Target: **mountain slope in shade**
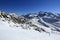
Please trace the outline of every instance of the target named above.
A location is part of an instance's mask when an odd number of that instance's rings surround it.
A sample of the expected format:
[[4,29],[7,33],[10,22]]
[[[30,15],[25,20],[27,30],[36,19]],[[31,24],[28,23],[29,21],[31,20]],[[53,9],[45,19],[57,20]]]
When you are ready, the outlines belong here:
[[55,14],[50,12],[46,12],[40,11],[39,13],[35,14],[32,13],[30,14],[25,15],[24,17],[30,20],[36,18],[35,20],[39,19],[38,20],[37,22],[40,24],[43,24],[41,25],[49,28],[50,28],[55,31],[59,31],[60,33],[60,22],[59,24],[60,20],[60,16],[57,15],[59,14]]

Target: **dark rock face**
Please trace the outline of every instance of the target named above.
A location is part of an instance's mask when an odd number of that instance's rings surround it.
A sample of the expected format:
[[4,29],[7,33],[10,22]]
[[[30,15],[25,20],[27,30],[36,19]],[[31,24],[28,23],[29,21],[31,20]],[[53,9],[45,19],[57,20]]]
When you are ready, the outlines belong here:
[[[11,20],[15,23],[25,23],[27,20],[22,16],[17,16],[17,18],[14,14],[12,15],[8,14],[2,11],[1,10],[0,15],[1,19],[2,17],[6,19],[9,18],[7,19]],[[8,17],[8,16],[9,16],[10,17]]]

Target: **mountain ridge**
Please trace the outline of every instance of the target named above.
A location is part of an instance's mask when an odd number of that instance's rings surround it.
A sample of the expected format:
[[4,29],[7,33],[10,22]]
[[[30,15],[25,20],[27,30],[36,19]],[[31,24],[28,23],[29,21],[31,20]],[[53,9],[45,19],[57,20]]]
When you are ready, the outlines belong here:
[[[19,16],[15,14],[8,14],[3,11],[0,11],[0,19],[4,21],[8,21],[8,23],[13,22],[15,24],[12,26],[21,27],[24,29],[31,29],[32,28],[37,31],[42,32],[47,32],[48,33],[53,32],[57,31],[55,32],[60,32],[60,26],[57,26],[56,23],[59,24],[60,24],[60,23],[58,23],[60,20],[60,16],[54,15],[53,13],[49,12],[40,12],[37,14],[31,14],[33,13],[21,16]],[[10,27],[12,24],[9,24]]]

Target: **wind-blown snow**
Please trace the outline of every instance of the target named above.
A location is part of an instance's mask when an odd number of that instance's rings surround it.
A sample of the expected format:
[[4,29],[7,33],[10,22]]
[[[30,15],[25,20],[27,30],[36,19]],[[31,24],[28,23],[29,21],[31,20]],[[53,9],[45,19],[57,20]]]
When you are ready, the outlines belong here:
[[[44,32],[39,32],[32,29],[30,30],[19,28],[15,27],[17,28],[10,27],[8,22],[6,21],[7,22],[1,21],[0,22],[0,40],[60,40],[60,34],[53,33],[49,34]],[[12,22],[11,24],[13,25]]]

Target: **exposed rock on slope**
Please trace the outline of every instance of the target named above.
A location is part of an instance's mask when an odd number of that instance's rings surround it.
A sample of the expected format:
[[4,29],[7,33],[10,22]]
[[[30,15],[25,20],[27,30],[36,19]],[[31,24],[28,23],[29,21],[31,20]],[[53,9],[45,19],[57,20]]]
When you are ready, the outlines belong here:
[[[60,20],[60,18],[57,17],[60,17],[55,15],[55,14],[48,12],[40,12],[36,14],[29,14],[22,16],[21,15],[19,16],[15,14],[7,14],[6,12],[2,11],[0,11],[0,19],[3,21],[8,21],[10,27],[11,26],[18,27],[22,27],[24,29],[33,29],[40,32],[50,32],[48,33],[53,32],[60,32],[60,26],[57,26],[56,23],[58,23]],[[13,25],[11,23],[12,21]]]

